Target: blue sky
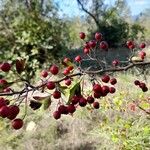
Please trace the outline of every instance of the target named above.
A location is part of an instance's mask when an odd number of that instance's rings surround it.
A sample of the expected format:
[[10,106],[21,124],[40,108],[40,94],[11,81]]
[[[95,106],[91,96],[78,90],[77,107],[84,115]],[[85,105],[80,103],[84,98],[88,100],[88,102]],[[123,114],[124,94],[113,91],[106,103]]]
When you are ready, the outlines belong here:
[[[79,16],[83,14],[85,14],[79,10],[78,7],[76,0],[55,0],[53,1],[58,2],[59,5],[62,10],[62,12],[71,17],[74,16]],[[131,12],[133,16],[138,14],[144,10],[148,8],[150,8],[150,0],[127,0],[128,6],[130,7],[131,11]],[[104,1],[108,4],[113,4],[115,0],[106,0]]]

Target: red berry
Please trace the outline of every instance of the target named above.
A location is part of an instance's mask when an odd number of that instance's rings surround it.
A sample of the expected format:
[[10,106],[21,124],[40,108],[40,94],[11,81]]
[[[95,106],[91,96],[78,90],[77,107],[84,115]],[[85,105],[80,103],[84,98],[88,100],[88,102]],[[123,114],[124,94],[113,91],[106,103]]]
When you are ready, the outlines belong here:
[[110,79],[110,83],[113,85],[114,85],[118,82],[117,81],[115,78],[111,78],[113,79]]
[[110,79],[109,75],[105,75],[103,76],[102,76],[101,80],[106,83],[108,83]]
[[126,43],[128,48],[130,49],[134,49],[135,47],[135,45],[133,41],[129,40],[130,41],[126,41],[128,42]]
[[146,84],[141,82],[139,86],[142,90],[143,89],[146,87]]
[[100,93],[95,92],[94,93],[94,98],[99,98],[103,95],[99,92]]
[[61,115],[62,114],[58,111],[56,111],[53,113],[53,117],[57,120],[58,119],[60,119]]
[[74,67],[72,66],[68,66],[67,68],[69,71],[73,70]]
[[84,48],[90,49],[90,47],[89,42],[87,42],[84,44]]
[[96,41],[92,40],[88,42],[90,43],[89,44],[90,48],[94,48],[96,45]]
[[45,78],[48,76],[48,72],[45,70],[44,69],[41,73],[41,76]]
[[53,96],[55,99],[59,99],[61,97],[61,93],[60,92],[56,90],[56,91],[53,92]]
[[8,93],[11,92],[11,88],[8,87],[3,90],[4,93]]
[[140,85],[140,81],[139,80],[135,80],[134,83],[136,85]]
[[142,90],[143,92],[147,92],[148,90],[148,88],[147,87],[143,87]]
[[0,65],[0,69],[5,72],[7,72],[11,69],[11,65],[9,63],[5,62]]
[[0,97],[0,109],[2,106],[6,106],[6,102],[4,98],[2,97]]
[[59,70],[58,66],[54,65],[53,64],[50,68],[50,72],[54,75],[58,74]]
[[101,40],[102,38],[102,34],[98,32],[96,33],[95,34],[95,39],[97,40]]
[[18,118],[14,119],[11,123],[12,127],[16,130],[17,130],[23,127],[23,120]]
[[48,81],[46,85],[49,90],[53,90],[55,87],[55,83],[51,81],[49,81],[49,83]]
[[97,84],[94,84],[93,89],[93,90],[95,93],[99,93],[103,91],[102,90],[101,85]]
[[140,51],[139,53],[139,57],[140,55],[141,59],[145,59],[143,58],[147,55],[146,54],[144,51]]
[[115,93],[116,89],[113,87],[109,87],[109,91],[111,94]]
[[87,100],[86,99],[82,97],[81,99],[80,97],[79,104],[81,107],[85,107],[87,103]]
[[65,83],[67,86],[71,85],[71,79],[67,79],[66,78]]
[[69,113],[74,113],[76,110],[75,106],[71,104],[70,105],[69,104],[67,108]]
[[92,96],[88,96],[87,98],[87,102],[90,104],[92,104],[94,102],[94,98]]
[[84,32],[80,32],[79,35],[81,39],[85,39],[85,35],[86,36]]
[[141,43],[140,48],[142,49],[146,47],[146,44],[145,43]]
[[99,109],[99,102],[95,102],[94,101],[93,106],[95,109]]
[[75,57],[75,61],[78,62],[80,62],[82,58],[81,59],[81,55],[80,57],[79,55]]
[[70,59],[66,57],[67,58],[64,58],[63,62],[66,63],[70,62]]
[[7,85],[7,81],[4,79],[0,79],[0,87],[5,87]]
[[102,41],[100,44],[100,48],[104,50],[108,50],[108,43],[106,41]]
[[84,50],[84,54],[89,54],[90,50],[91,49],[85,48],[84,48],[83,52]]
[[113,66],[116,66],[120,63],[119,60],[113,60],[112,63]]
[[64,75],[68,75],[70,72],[70,71],[67,67],[63,72]]
[[58,111],[62,114],[68,114],[68,111],[67,106],[63,105],[61,105],[58,107]]
[[19,113],[20,110],[18,106],[14,105],[10,105],[9,108],[10,113],[9,114],[7,117],[8,119],[13,120],[15,117],[16,119],[16,117]]
[[7,117],[10,113],[9,108],[8,106],[2,106],[0,109],[0,116],[3,118]]
[[102,85],[102,92],[105,96],[106,95],[109,93],[109,87],[104,85],[103,87]]
[[79,102],[80,98],[77,96],[73,96],[71,100],[71,102],[74,106],[75,105]]

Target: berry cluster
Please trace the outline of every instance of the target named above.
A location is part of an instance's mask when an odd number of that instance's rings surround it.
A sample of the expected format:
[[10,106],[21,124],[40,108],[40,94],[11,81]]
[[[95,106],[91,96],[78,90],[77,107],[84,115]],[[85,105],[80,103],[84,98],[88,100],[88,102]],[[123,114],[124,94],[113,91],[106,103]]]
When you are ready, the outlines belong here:
[[134,83],[135,85],[142,89],[143,92],[147,92],[148,90],[148,89],[145,83],[138,80],[135,80]]
[[11,106],[9,100],[7,100],[2,97],[0,97],[0,117],[9,119],[10,121],[11,119],[11,124],[12,128],[16,129],[16,130],[21,128],[23,125],[23,120],[19,118],[16,118],[20,111],[19,107],[17,105],[13,105],[13,103]]
[[[149,65],[150,63],[145,61],[146,53],[143,49],[147,45],[144,43],[140,44],[140,46],[137,46],[134,41],[127,41],[126,46],[131,49],[132,55],[131,59],[127,59],[127,66],[120,67],[122,62],[117,59],[114,59],[111,66],[107,65],[106,59],[101,60],[96,56],[96,52],[101,52],[106,54],[108,51],[108,43],[104,39],[101,33],[97,32],[92,40],[88,41],[85,41],[86,35],[83,31],[78,36],[84,41],[83,48],[83,56],[78,55],[74,58],[74,62],[78,65],[75,67],[72,60],[66,57],[61,62],[64,67],[62,72],[61,68],[56,65],[52,65],[47,69],[42,70],[40,74],[41,80],[40,84],[36,85],[31,85],[31,83],[22,77],[22,72],[25,71],[25,67],[26,63],[24,59],[17,59],[15,63],[15,69],[12,69],[13,65],[7,62],[2,62],[0,65],[0,71],[7,73],[11,70],[11,72],[16,71],[20,78],[10,82],[4,79],[0,79],[0,96],[0,117],[11,120],[11,125],[13,129],[19,129],[23,127],[23,120],[17,117],[20,111],[19,105],[24,101],[26,102],[25,105],[29,105],[33,110],[37,110],[43,105],[42,100],[44,101],[48,98],[47,106],[44,107],[48,108],[53,100],[57,105],[53,113],[53,117],[58,120],[63,115],[72,115],[76,111],[78,107],[84,107],[88,106],[91,110],[100,108],[100,98],[105,97],[110,94],[115,94],[116,90],[117,79],[107,74],[119,71],[125,71],[130,68],[140,66]],[[86,69],[82,68],[82,61],[88,61],[90,60],[95,61],[97,65],[97,70],[91,66],[88,67],[91,69]],[[92,86],[88,94],[85,90],[84,81],[83,82],[84,75],[88,75],[89,79],[88,83],[90,82]],[[34,100],[28,100],[28,95],[31,91],[33,95],[35,91],[42,93],[50,94],[46,97],[38,96],[33,96]],[[143,92],[149,91],[145,83],[137,80],[133,83],[142,89]],[[25,85],[21,91],[15,91],[12,85],[17,83],[21,81]],[[9,102],[9,100],[5,99],[5,96],[14,96],[13,99],[15,98],[16,101],[12,103],[11,98]],[[136,48],[138,48],[138,59],[134,57]],[[69,95],[68,97],[64,94],[69,90]],[[57,79],[58,80],[54,80],[56,75]],[[98,74],[102,77],[97,77]],[[86,58],[82,57],[86,55]]]

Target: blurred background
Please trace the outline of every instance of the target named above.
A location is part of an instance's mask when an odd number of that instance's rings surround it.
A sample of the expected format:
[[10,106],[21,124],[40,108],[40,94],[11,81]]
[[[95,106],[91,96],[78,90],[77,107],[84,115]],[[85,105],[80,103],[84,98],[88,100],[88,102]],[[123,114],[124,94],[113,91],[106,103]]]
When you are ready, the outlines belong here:
[[[85,32],[87,35],[87,40],[93,39],[95,32],[100,32],[103,34],[103,38],[109,43],[109,47],[115,55],[110,54],[109,58],[110,63],[114,56],[123,60],[129,55],[129,51],[125,46],[126,41],[129,39],[133,40],[138,43],[142,42],[146,42],[148,51],[150,42],[150,0],[0,0],[0,62],[7,60],[13,64],[17,57],[25,58],[28,63],[26,67],[28,73],[23,75],[29,80],[34,78],[34,82],[38,77],[40,71],[53,63],[58,63],[59,65],[65,55],[73,58],[78,54],[82,53],[83,42],[79,39],[79,32]],[[132,74],[128,74],[128,78],[125,74],[117,74],[120,81],[118,88],[121,90],[117,92],[116,97],[110,97],[110,99],[115,99],[118,110],[108,109],[102,109],[89,113],[87,109],[80,110],[72,117],[70,116],[64,117],[59,121],[55,121],[50,115],[51,112],[38,111],[29,110],[29,114],[26,120],[26,124],[24,128],[18,131],[12,131],[0,117],[0,149],[3,150],[74,150],[91,150],[95,149],[102,150],[148,150],[150,146],[150,136],[149,119],[146,118],[145,114],[139,111],[136,114],[132,112],[124,112],[122,108],[126,109],[126,101],[131,101],[137,98],[145,99],[145,95],[139,91],[133,90],[131,83],[136,77]],[[14,78],[14,76],[0,73],[0,78],[4,77],[10,80]],[[145,107],[150,107],[145,104]],[[129,97],[129,92],[131,93]]]

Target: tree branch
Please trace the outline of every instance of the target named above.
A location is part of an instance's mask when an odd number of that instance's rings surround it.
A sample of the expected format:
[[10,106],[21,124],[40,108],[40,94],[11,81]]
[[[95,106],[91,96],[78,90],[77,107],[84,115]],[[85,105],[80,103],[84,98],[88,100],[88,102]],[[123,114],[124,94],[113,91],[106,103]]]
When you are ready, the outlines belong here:
[[[98,70],[92,71],[84,71],[72,74],[64,77],[58,80],[52,82],[57,83],[59,83],[63,81],[68,78],[71,78],[77,76],[81,76],[87,74],[101,74],[109,72],[114,72],[127,71],[129,69],[133,68],[135,66],[141,66],[150,65],[150,62],[139,62],[135,63],[132,63],[124,67],[112,68]],[[43,87],[46,86],[47,82],[44,82],[43,84],[36,86],[26,84],[27,87],[25,87],[20,91],[15,91],[8,93],[0,93],[0,96],[6,96],[21,95],[27,92],[38,90]]]
[[98,26],[101,24],[99,22],[94,15],[87,10],[81,2],[80,0],[77,0],[78,4],[80,5],[82,10],[90,16],[91,16],[97,25]]

